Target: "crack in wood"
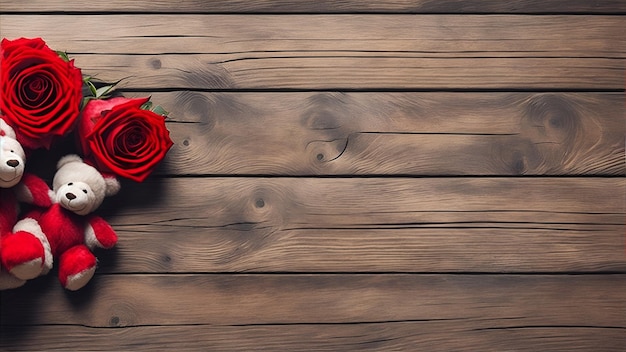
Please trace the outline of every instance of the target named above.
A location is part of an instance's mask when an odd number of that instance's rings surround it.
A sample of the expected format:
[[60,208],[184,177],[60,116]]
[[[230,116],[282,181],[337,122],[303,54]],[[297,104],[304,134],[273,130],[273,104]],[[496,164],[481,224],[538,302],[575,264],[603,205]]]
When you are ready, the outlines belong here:
[[607,329],[626,330],[626,326],[605,326],[597,325],[599,326],[587,325],[522,325],[520,326],[491,327],[489,327],[472,329],[472,331],[483,331],[506,330],[512,330],[535,329]]

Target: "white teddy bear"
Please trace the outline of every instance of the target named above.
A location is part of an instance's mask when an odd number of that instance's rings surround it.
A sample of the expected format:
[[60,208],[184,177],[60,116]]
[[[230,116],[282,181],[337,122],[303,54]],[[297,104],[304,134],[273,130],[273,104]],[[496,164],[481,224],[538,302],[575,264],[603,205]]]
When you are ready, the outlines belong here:
[[[58,263],[58,276],[63,287],[69,290],[78,290],[88,283],[95,273],[97,260],[92,251],[95,247],[110,248],[116,244],[117,236],[109,224],[102,218],[91,213],[101,205],[105,197],[115,195],[120,189],[120,183],[113,177],[106,177],[93,167],[83,162],[81,158],[76,155],[69,155],[64,157],[58,162],[57,171],[53,180],[54,201],[50,207],[35,209],[26,214],[25,218],[34,220],[45,234],[45,238],[41,243],[41,249],[51,248],[45,255]],[[41,274],[45,274],[52,268],[52,260],[45,260],[38,271],[29,273],[19,279],[28,279]],[[2,256],[6,252],[14,254],[20,250],[20,246],[2,246]]]

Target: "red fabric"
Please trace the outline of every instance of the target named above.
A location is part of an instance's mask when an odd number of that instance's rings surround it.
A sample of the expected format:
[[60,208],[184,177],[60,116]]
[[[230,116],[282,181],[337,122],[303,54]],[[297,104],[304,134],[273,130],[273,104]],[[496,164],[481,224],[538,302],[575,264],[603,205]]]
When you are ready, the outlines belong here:
[[63,208],[58,203],[54,203],[49,209],[31,211],[27,216],[38,221],[51,246],[52,253],[55,259],[58,259],[59,267],[59,279],[65,288],[68,276],[76,274],[93,267],[96,263],[96,258],[85,244],[85,227],[89,221],[92,226],[96,236],[99,240],[102,239],[102,244],[109,248],[116,244],[117,238],[112,228],[102,219],[95,216],[79,216]]
[[22,178],[22,182],[29,190],[33,198],[32,204],[37,206],[49,208],[52,204],[49,194],[50,189],[46,182],[42,179],[32,174],[25,173]]
[[55,258],[72,247],[84,243],[84,230],[82,217],[74,214],[64,209],[57,202],[49,208],[45,210],[35,210],[28,213],[27,216],[38,221],[51,246],[52,253]]
[[67,280],[69,276],[77,274],[95,266],[97,262],[96,258],[85,245],[79,245],[69,249],[60,256],[59,263],[59,279],[62,285],[65,287],[67,286]]
[[36,237],[29,233],[24,231],[21,231],[2,237],[1,248],[19,248],[19,251],[7,251],[2,253],[2,265],[5,269],[10,270],[16,266],[36,259],[44,257],[44,249],[40,241]]
[[5,234],[10,233],[17,220],[17,215],[18,205],[13,192],[9,189],[0,189],[0,236],[4,236]]
[[111,248],[117,243],[117,236],[113,229],[105,220],[100,217],[96,216],[92,216],[89,221],[89,223],[93,229],[97,239],[101,246],[106,249]]
[[[0,189],[0,247],[2,264],[6,269],[10,270],[17,265],[39,258],[43,258],[44,254],[44,249],[39,239],[29,233],[24,231],[13,234],[12,230],[17,221],[19,207],[15,192],[11,189]],[[24,174],[21,181],[30,191],[34,199],[33,204],[50,206],[51,202],[48,193],[49,188],[45,182],[36,176],[29,174]]]

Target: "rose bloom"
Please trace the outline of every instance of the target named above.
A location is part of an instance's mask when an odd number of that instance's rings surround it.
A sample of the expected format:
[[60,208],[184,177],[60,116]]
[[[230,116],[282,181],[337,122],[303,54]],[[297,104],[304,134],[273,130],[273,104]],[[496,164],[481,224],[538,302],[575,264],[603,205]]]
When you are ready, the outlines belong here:
[[165,124],[165,117],[148,110],[139,109],[150,98],[138,98],[132,99],[120,97],[104,100],[91,100],[85,107],[79,119],[78,128],[78,143],[86,159],[93,164],[102,172],[107,172],[139,182],[144,180],[164,157],[173,144]]
[[66,62],[40,38],[30,39],[21,38],[14,40],[3,39],[0,44],[0,110],[8,124],[14,128],[22,145],[28,148],[35,149],[41,147],[49,148],[55,137],[66,135],[73,128],[79,113],[80,104],[82,99],[82,77],[80,69],[76,68],[73,61]]

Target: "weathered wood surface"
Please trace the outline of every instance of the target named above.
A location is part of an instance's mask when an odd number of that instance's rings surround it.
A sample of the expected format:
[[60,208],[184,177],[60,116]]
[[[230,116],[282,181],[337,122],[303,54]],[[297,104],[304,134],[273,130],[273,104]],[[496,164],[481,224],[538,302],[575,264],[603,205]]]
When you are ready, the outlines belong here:
[[[98,78],[108,81],[124,80],[121,86],[127,88],[160,89],[164,88],[221,90],[230,89],[483,89],[597,89],[624,90],[626,38],[623,34],[626,20],[623,16],[582,16],[573,21],[567,16],[486,16],[299,15],[287,16],[275,15],[209,16],[205,15],[117,16],[26,16],[0,15],[0,28],[4,36],[37,36],[41,33],[50,33],[46,40],[56,49],[68,51],[86,72],[98,72]],[[95,40],[104,30],[107,34],[107,40]],[[107,23],[104,28],[93,23]],[[59,23],[72,23],[63,27]]]
[[[84,72],[105,80],[119,80],[124,95],[148,95],[172,113],[167,123],[176,144],[155,176],[143,184],[125,183],[119,196],[107,200],[100,211],[121,235],[116,249],[98,252],[100,266],[92,283],[78,293],[63,292],[52,273],[28,283],[24,288],[0,293],[0,350],[196,350],[379,351],[402,350],[445,351],[623,351],[626,326],[626,162],[625,142],[626,2],[617,0],[587,1],[482,0],[296,1],[143,1],[16,1],[0,0],[1,37],[42,36],[54,49],[67,50]],[[36,152],[52,167],[54,159]]]
[[14,321],[2,321],[10,327],[3,329],[2,341],[22,346],[33,346],[32,334],[47,338],[45,346],[60,348],[69,346],[68,340],[90,341],[94,350],[133,348],[143,350],[167,346],[189,349],[241,350],[267,348],[286,350],[383,350],[425,348],[436,350],[500,350],[505,347],[520,350],[557,350],[571,345],[573,349],[593,346],[593,350],[616,350],[624,331],[624,293],[626,282],[624,275],[526,275],[522,276],[482,275],[395,275],[155,275],[99,276],[84,295],[67,295],[46,285],[37,291],[4,295],[5,317],[20,314],[23,323],[35,323],[45,320],[48,324],[36,327],[14,325]]
[[[3,36],[32,36],[45,31],[48,45],[71,54],[96,54],[106,60],[108,55],[140,54],[144,55],[181,54],[211,54],[216,62],[240,62],[250,68],[253,60],[284,58],[302,59],[320,57],[337,58],[355,56],[376,58],[489,57],[516,58],[523,57],[626,58],[626,38],[621,34],[626,22],[623,16],[576,16],[574,22],[571,16],[556,15],[546,16],[514,15],[418,15],[406,16],[384,15],[118,15],[2,15],[1,19]],[[107,39],[96,39],[104,30]],[[105,28],[93,23],[105,23]],[[69,24],[60,27],[59,22]]]
[[613,272],[626,270],[626,260],[623,253],[626,181],[614,178],[550,179],[534,178],[436,178],[323,178],[186,178],[152,181],[104,206],[108,217],[121,234],[120,243],[114,253],[105,253],[101,265],[102,272],[121,273],[152,272],[464,272]]
[[163,325],[240,325],[343,324],[394,321],[431,321],[456,320],[471,324],[477,329],[533,326],[542,325],[552,326],[623,327],[623,294],[626,284],[625,275],[485,275],[477,279],[475,275],[414,275],[398,274],[376,275],[267,275],[155,275],[99,276],[83,297],[73,294],[64,299],[64,293],[49,285],[26,294],[8,293],[4,301],[11,304],[4,309],[9,312],[21,312],[24,323],[37,323],[42,316],[51,325],[63,324],[96,327],[125,327]]
[[[48,349],[66,351],[76,349],[76,341],[85,341],[90,344],[89,351],[129,350],[136,351],[175,350],[180,351],[324,351],[411,351],[416,349],[434,351],[523,351],[534,352],[538,351],[555,352],[570,351],[623,352],[624,329],[611,327],[603,328],[584,326],[567,327],[561,326],[537,326],[476,329],[470,324],[451,324],[447,322],[419,322],[392,322],[344,324],[245,325],[241,326],[191,325],[114,328],[101,328],[60,325],[32,326],[27,329],[28,335],[23,327],[5,327],[1,333],[11,336],[10,341],[16,341],[27,350],[39,350],[42,345],[40,338]],[[35,335],[39,339],[28,339]]]
[[626,12],[626,4],[621,0],[545,0],[541,1],[533,0],[421,0],[379,0],[373,1],[351,0],[320,0],[312,1],[290,0],[213,0],[209,1],[187,0],[179,0],[174,2],[167,0],[135,0],[131,1],[119,0],[98,1],[84,0],[72,1],[71,6],[64,0],[36,0],[22,1],[0,0],[0,10],[10,12],[96,12],[119,13],[129,12],[140,13],[301,13],[386,13],[499,13],[530,13],[543,14],[547,13],[584,14],[594,13],[601,14]]
[[624,139],[626,128],[623,117],[625,95],[621,93],[607,94],[585,93],[343,93],[207,93],[185,91],[153,94],[155,100],[179,113],[170,120],[171,133],[179,143],[175,145],[161,172],[170,175],[234,174],[262,175],[580,175],[613,175],[626,173]]

